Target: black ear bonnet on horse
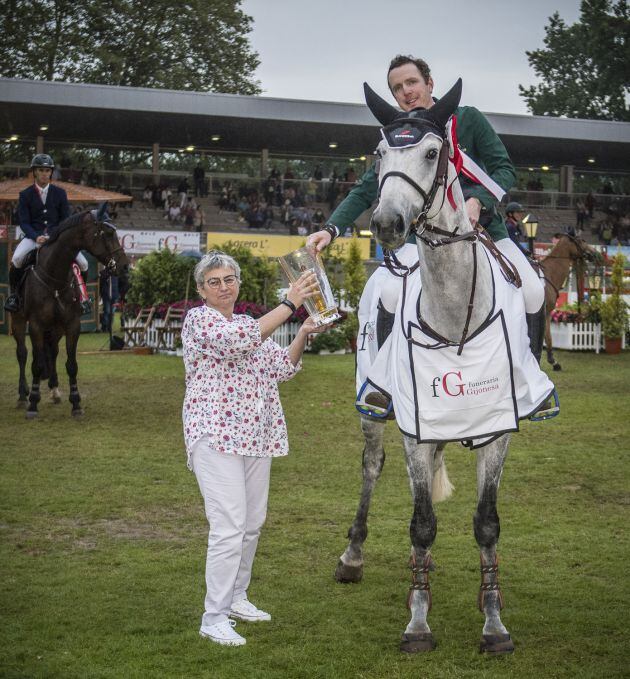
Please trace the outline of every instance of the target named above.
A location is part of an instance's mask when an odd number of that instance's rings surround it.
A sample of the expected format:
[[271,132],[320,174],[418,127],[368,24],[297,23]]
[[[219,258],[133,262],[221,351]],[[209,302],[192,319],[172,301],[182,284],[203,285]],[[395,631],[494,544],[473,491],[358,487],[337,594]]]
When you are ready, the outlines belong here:
[[382,125],[381,134],[390,148],[403,148],[419,144],[426,134],[432,133],[444,139],[446,125],[449,119],[459,104],[462,88],[462,81],[460,77],[453,87],[429,109],[418,108],[408,112],[401,111],[389,104],[373,91],[368,84],[364,82],[364,89],[366,102],[372,113]]

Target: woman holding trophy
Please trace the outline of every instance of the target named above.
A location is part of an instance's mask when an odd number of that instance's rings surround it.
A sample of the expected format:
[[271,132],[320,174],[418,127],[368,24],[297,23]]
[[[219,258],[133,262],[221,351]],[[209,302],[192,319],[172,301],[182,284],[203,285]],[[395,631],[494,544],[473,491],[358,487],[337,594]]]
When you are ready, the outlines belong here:
[[235,631],[233,618],[252,622],[270,620],[271,616],[251,603],[247,597],[253,562],[261,529],[265,519],[272,457],[288,455],[287,430],[276,383],[293,377],[301,367],[301,360],[308,334],[326,330],[330,325],[319,325],[310,317],[302,325],[295,339],[287,349],[282,348],[269,337],[306,300],[319,293],[315,272],[306,271],[291,284],[285,301],[259,319],[232,313],[239,293],[240,267],[231,256],[212,250],[197,264],[194,272],[197,289],[205,304],[188,311],[182,330],[186,383],[183,411],[183,425],[189,468],[196,474],[210,527],[206,566],[207,595],[199,634],[219,644],[237,646],[245,644],[245,639]]

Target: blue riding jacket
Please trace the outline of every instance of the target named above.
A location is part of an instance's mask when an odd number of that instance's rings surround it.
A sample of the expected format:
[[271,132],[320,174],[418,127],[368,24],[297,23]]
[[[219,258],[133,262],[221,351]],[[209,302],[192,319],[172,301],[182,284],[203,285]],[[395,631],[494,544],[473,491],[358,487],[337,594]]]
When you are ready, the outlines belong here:
[[19,197],[18,210],[20,226],[26,237],[35,240],[43,234],[51,235],[63,220],[70,216],[70,208],[65,190],[53,184],[49,185],[45,204],[43,204],[37,188],[33,184],[20,192]]

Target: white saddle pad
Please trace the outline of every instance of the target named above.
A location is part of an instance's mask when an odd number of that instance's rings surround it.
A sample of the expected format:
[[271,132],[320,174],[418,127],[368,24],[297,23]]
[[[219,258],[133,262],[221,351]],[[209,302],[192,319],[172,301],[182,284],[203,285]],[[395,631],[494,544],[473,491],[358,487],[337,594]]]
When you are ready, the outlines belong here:
[[[482,446],[506,432],[518,430],[518,420],[530,416],[552,392],[554,385],[540,368],[530,350],[522,293],[504,279],[495,260],[482,248],[479,252],[486,255],[492,266],[495,285],[495,306],[484,326],[467,340],[461,355],[457,356],[457,347],[445,345],[428,336],[420,327],[417,316],[417,303],[422,285],[419,270],[408,277],[398,302],[393,332],[379,351],[375,351],[377,299],[362,299],[359,316],[362,329],[373,323],[374,342],[365,334],[365,350],[357,352],[357,368],[358,406],[363,405],[366,394],[376,389],[386,394],[392,399],[398,425],[403,432],[420,442],[443,441],[459,441],[472,448]],[[377,280],[365,292],[374,295],[380,287]],[[360,335],[358,349],[362,347]],[[385,271],[382,275],[393,276]]]

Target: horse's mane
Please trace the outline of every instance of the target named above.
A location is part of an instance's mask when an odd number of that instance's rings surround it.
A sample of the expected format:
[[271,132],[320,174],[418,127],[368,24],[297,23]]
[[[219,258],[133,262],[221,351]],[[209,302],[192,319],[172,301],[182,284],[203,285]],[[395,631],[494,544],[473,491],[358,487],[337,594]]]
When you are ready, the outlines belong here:
[[85,211],[71,215],[62,222],[61,222],[59,226],[51,235],[46,244],[51,244],[57,240],[61,233],[67,230],[76,226],[82,222],[86,214],[88,214],[89,210],[85,210]]

